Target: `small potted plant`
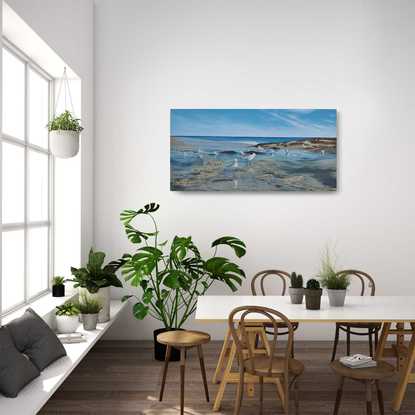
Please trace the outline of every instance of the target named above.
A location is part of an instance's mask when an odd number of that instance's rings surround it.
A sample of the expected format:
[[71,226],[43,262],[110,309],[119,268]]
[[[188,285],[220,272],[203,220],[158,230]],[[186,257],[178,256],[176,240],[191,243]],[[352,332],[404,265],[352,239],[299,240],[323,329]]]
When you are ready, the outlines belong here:
[[303,278],[301,274],[296,275],[296,272],[292,272],[290,277],[291,285],[289,288],[289,291],[291,299],[291,303],[294,304],[302,304],[303,300],[304,293],[303,282]]
[[320,280],[321,284],[327,291],[329,299],[330,306],[335,307],[340,307],[344,306],[347,289],[350,284],[349,277],[347,273],[337,273],[332,258],[328,249],[323,257],[321,265],[321,269],[318,276]]
[[83,296],[78,305],[79,310],[82,318],[83,326],[85,330],[95,330],[98,322],[98,316],[100,311],[102,307],[99,301],[86,295]]
[[52,293],[53,297],[64,297],[65,295],[65,287],[64,283],[65,281],[64,277],[60,276],[54,276],[52,280]]
[[78,327],[79,323],[78,317],[79,313],[79,309],[75,304],[71,302],[67,302],[60,306],[57,306],[56,315],[56,319],[57,329],[59,333],[71,333],[75,332]]
[[320,284],[318,280],[314,279],[310,279],[307,283],[305,291],[306,308],[310,310],[319,310],[321,306],[321,302],[322,290],[320,287]]
[[73,157],[79,152],[79,137],[83,128],[80,124],[80,120],[74,117],[70,111],[66,110],[59,115],[54,117],[48,124],[47,127],[49,132],[50,142],[50,148],[53,155],[62,158],[68,158]]

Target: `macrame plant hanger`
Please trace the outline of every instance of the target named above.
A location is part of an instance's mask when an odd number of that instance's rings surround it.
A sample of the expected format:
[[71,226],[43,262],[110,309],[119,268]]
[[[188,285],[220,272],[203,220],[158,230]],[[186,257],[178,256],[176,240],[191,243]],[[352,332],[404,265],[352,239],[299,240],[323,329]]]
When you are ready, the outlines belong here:
[[[61,95],[62,91],[62,86],[64,89],[64,102],[65,104],[64,111],[69,110],[73,116],[75,113],[72,98],[70,90],[69,81],[67,74],[67,69],[68,68],[64,67],[63,75],[62,76],[59,87],[54,107],[54,116],[56,116],[56,112]],[[69,99],[69,103],[71,107],[70,110],[67,105],[68,103],[68,97]]]

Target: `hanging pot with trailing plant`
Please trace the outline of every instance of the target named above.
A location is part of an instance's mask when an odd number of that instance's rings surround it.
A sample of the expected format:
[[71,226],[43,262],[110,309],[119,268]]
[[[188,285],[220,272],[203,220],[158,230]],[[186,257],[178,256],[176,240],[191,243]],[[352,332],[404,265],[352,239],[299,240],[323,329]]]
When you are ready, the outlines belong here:
[[[70,158],[76,156],[79,150],[79,140],[80,134],[83,128],[80,124],[80,120],[74,116],[74,109],[70,92],[69,83],[65,68],[61,83],[56,100],[55,111],[55,115],[52,120],[48,123],[47,127],[49,132],[50,151],[55,157],[64,158]],[[72,110],[65,109],[65,111],[58,115],[56,115],[56,109],[61,94],[62,86],[64,87],[65,101],[65,108],[66,108],[67,98],[67,93]]]
[[[204,258],[190,236],[175,236],[170,244],[166,241],[159,243],[159,231],[153,213],[159,209],[159,204],[151,203],[138,210],[125,210],[120,214],[128,239],[137,246],[133,253],[122,256],[126,263],[121,267],[124,277],[134,288],[139,290],[136,295],[124,295],[123,302],[134,297],[133,314],[137,319],[142,320],[148,315],[159,321],[160,327],[154,331],[154,355],[156,360],[165,360],[166,346],[157,342],[157,335],[163,331],[183,330],[186,322],[195,311],[198,297],[204,295],[215,282],[226,285],[235,292],[245,277],[244,271],[235,263],[224,257],[216,255],[218,248],[224,245],[232,249],[238,259],[246,254],[246,248],[244,242],[232,236],[224,236],[214,241],[211,245],[215,252],[208,260]],[[134,226],[135,218],[146,216],[150,218],[154,228],[147,232]],[[180,354],[172,350],[170,360],[178,360]]]

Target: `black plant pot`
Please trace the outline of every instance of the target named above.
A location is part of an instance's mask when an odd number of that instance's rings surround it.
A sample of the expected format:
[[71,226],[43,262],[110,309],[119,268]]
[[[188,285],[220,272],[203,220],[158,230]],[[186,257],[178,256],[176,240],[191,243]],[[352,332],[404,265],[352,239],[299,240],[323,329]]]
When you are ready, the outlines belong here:
[[64,297],[65,295],[65,287],[62,283],[62,285],[53,285],[52,288],[52,293],[53,297]]
[[[154,356],[155,360],[161,361],[165,361],[166,349],[167,349],[166,345],[162,344],[157,341],[157,335],[161,333],[171,331],[182,330],[184,329],[172,329],[160,328],[162,329],[158,329],[154,330],[153,334],[154,340]],[[180,350],[176,349],[177,348],[172,347],[169,361],[179,361],[180,359]]]

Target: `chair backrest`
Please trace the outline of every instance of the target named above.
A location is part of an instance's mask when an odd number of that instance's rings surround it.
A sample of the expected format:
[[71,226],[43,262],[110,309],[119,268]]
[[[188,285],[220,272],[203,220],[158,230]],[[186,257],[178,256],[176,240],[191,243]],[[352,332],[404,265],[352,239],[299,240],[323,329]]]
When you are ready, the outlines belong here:
[[376,288],[375,283],[372,277],[368,274],[362,271],[356,270],[342,270],[337,273],[337,275],[346,274],[353,277],[357,277],[360,281],[361,285],[361,296],[365,295],[366,288],[366,284],[368,285],[367,286],[370,290],[369,295],[374,297]]
[[293,339],[294,334],[292,324],[286,316],[276,310],[259,306],[243,306],[235,308],[229,315],[228,322],[229,328],[233,339],[235,343],[240,364],[250,373],[255,373],[254,345],[249,336],[249,332],[253,327],[253,322],[258,322],[272,324],[273,330],[272,339],[269,343],[269,353],[265,357],[269,359],[267,367],[268,371],[264,376],[271,376],[273,367],[273,358],[277,356],[277,346],[278,330],[282,328],[277,324],[285,323],[284,331],[288,334],[288,338],[285,348],[280,349],[284,352],[279,356],[284,358],[284,374],[288,377],[288,366],[291,355]]
[[286,293],[287,287],[287,280],[290,280],[290,275],[288,272],[279,270],[265,270],[259,272],[255,274],[251,281],[251,287],[252,295],[257,296],[257,292],[256,287],[259,279],[261,293],[263,296],[267,295],[265,291],[264,282],[267,277],[271,276],[279,278],[282,283],[282,287],[281,294],[283,297]]

